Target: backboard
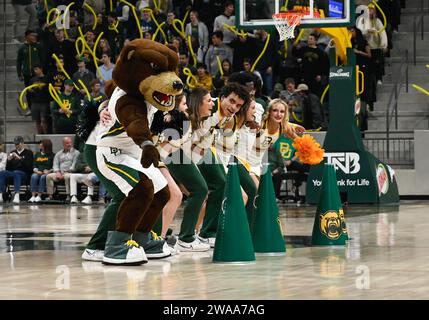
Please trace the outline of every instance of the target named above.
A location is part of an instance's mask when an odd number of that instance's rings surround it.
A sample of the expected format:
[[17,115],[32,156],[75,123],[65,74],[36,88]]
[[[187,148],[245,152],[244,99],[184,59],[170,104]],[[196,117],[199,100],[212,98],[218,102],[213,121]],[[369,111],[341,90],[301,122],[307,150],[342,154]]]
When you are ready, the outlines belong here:
[[346,27],[354,24],[355,14],[355,0],[236,0],[235,12],[237,27],[240,29],[251,29],[268,28],[274,26],[272,15],[281,11],[286,12],[293,10],[305,10],[307,13],[301,21],[301,27],[307,28],[324,27]]

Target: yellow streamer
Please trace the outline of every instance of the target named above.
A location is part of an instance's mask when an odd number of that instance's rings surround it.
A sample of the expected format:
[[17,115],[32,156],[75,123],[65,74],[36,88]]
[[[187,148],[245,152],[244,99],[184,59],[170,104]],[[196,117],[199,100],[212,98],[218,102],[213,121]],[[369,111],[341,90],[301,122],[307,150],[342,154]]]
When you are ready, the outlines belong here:
[[109,4],[110,12],[113,12],[113,0],[109,0]]
[[384,31],[386,27],[387,23],[387,20],[385,15],[383,11],[380,7],[376,2],[377,1],[372,1],[372,2],[377,8],[381,13],[383,18],[383,28],[379,30],[378,29],[378,33],[380,33]]
[[[56,55],[55,53],[53,54],[52,55],[52,56],[58,64],[60,67],[61,71],[65,74],[67,78],[71,80],[71,78],[67,72],[64,68],[63,65],[59,59]],[[78,91],[79,89],[79,88],[75,83],[74,86]]]
[[[75,48],[79,58],[80,57],[82,56],[85,49],[84,41],[86,41],[80,37],[78,37],[75,42]],[[82,49],[80,52],[78,45],[79,47],[78,43],[82,43]]]
[[426,90],[419,86],[415,84],[412,84],[413,87],[418,90],[424,93],[429,96],[429,91]]
[[264,47],[261,53],[257,58],[251,68],[250,71],[253,72],[257,64],[265,52],[267,48],[270,38],[270,34],[268,34],[267,39],[266,39]]
[[101,80],[105,80],[104,79],[98,65],[98,60],[96,56],[96,49],[101,38],[103,34],[103,32],[100,33],[96,40],[94,44],[94,48],[92,50],[90,47],[86,41],[86,40],[83,34],[80,26],[79,25],[78,30],[80,34],[80,38],[87,50],[89,51],[93,58],[94,64],[99,75]]
[[103,36],[103,32],[100,32],[100,33],[95,41],[94,46],[94,50],[91,52],[94,59],[94,63],[101,80],[104,80],[102,73],[101,75],[100,67],[98,65],[98,61],[97,57],[95,53],[96,53],[98,44],[99,43],[102,36]]
[[[174,19],[172,23],[173,27],[178,34],[184,39],[186,39],[186,37],[184,29],[184,25],[183,25],[181,20],[177,19]],[[176,21],[181,26],[181,30],[178,29],[176,25]]]
[[62,22],[63,29],[67,40],[68,38],[69,40],[69,38],[66,27],[65,26],[65,19],[71,6],[74,5],[74,2],[71,2],[66,8],[64,14]]
[[[58,21],[60,17],[60,11],[56,8],[52,8],[52,9],[48,11],[46,20],[47,26],[51,26],[52,25]],[[54,10],[57,14],[56,18],[52,21],[50,22],[49,20],[50,16]]]
[[248,35],[248,33],[243,30],[237,30],[236,26],[232,26],[225,23],[224,22],[223,26],[228,29],[235,34],[235,35],[244,37]]
[[[167,38],[164,32],[160,26],[160,25],[155,17],[153,13],[153,10],[149,9],[145,9],[142,11],[149,11],[151,18],[154,22],[157,27],[156,31],[160,30],[162,34],[164,38],[165,39],[167,39]],[[166,41],[168,40],[166,40],[164,40]]]
[[190,10],[187,10],[182,21],[182,24],[184,24],[187,19],[188,16],[190,12]]
[[159,10],[160,8],[160,1],[154,0],[153,1],[155,8],[155,9]]
[[[191,10],[187,10],[183,19],[184,20],[174,19],[172,22],[173,27],[178,34],[182,37],[182,39],[186,40],[185,27],[185,22],[187,18],[190,11]],[[176,23],[180,23],[179,24],[181,28],[180,30],[177,28]]]
[[48,89],[49,89],[49,92],[54,101],[59,105],[62,110],[64,110],[65,114],[68,118],[71,116],[70,109],[70,105],[63,102],[59,96],[58,92],[56,90],[50,82]]
[[220,74],[222,77],[224,73],[223,72],[222,64],[220,60],[219,56],[216,56],[217,62],[219,69]]
[[298,117],[294,111],[292,111],[292,116],[295,121],[299,123],[302,123],[303,121],[303,119],[299,119]]
[[320,127],[316,129],[308,129],[305,131],[310,132],[317,132],[321,131],[322,127]]
[[301,29],[298,35],[293,44],[295,46],[298,44],[304,33],[304,29]]
[[288,4],[289,0],[286,0],[284,4],[280,9],[280,12],[284,12],[287,11]]
[[20,105],[23,110],[26,110],[27,108],[27,103],[23,102],[23,98],[26,91],[31,90],[33,88],[38,87],[42,87],[46,85],[45,83],[37,83],[30,85],[23,89],[21,93],[20,92],[19,101]]
[[[152,36],[152,40],[155,41],[157,35],[160,29],[161,31],[162,29],[162,28],[165,24],[165,22],[162,22],[158,27],[155,32]],[[168,43],[166,38],[164,38],[165,42],[166,45]]]
[[188,47],[191,54],[194,62],[193,61],[193,66],[196,67],[197,61],[197,57],[194,51],[192,46],[191,35],[189,35],[188,38]]
[[[188,86],[188,87],[192,89],[196,87],[196,83],[197,83],[198,83],[198,79],[194,76],[189,68],[185,67],[183,70],[183,74],[187,76],[186,82]],[[193,84],[191,83],[192,79],[195,83],[195,84]]]
[[329,89],[330,85],[328,84],[325,88],[320,99],[320,103],[323,104],[323,103],[325,96]]
[[108,29],[111,30],[116,31],[114,32],[119,33],[118,29],[117,29],[119,25],[119,21],[117,19],[116,24],[112,24],[108,26]]
[[84,3],[84,7],[88,8],[89,11],[93,14],[94,20],[94,24],[92,28],[92,30],[95,30],[97,25],[97,16],[94,10],[91,6],[86,3]]
[[129,1],[124,0],[120,0],[118,1],[122,2],[127,5],[132,9],[133,15],[135,19],[136,23],[137,24],[141,40],[143,38],[143,34],[141,28],[140,22],[137,16],[136,10],[135,6],[128,2]]
[[48,0],[44,0],[44,7],[46,12],[50,11],[49,10],[49,7],[47,1]]
[[78,80],[78,81],[80,85],[81,85],[85,92],[87,96],[89,101],[91,101],[91,96],[88,89],[85,85],[81,79]]

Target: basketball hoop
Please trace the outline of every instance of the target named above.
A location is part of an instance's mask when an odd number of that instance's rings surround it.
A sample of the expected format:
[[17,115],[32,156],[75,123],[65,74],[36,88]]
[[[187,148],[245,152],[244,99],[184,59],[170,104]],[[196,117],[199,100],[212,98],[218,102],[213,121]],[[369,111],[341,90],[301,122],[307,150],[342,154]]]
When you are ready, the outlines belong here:
[[278,12],[280,13],[273,14],[272,17],[280,36],[280,41],[287,39],[295,38],[294,31],[296,26],[298,26],[301,22],[302,17],[305,15],[303,12]]

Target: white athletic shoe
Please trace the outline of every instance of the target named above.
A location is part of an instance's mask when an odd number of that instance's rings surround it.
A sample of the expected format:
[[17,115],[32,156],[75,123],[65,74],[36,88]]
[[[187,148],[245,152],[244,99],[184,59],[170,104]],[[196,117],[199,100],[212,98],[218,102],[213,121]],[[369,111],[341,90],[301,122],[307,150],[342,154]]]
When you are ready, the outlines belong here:
[[92,204],[92,200],[91,196],[88,195],[83,201],[82,199],[82,203],[85,204]]
[[20,202],[20,198],[19,193],[17,193],[14,195],[13,202],[15,204],[19,204]]
[[103,261],[104,251],[104,250],[85,249],[82,255],[82,259],[88,261],[94,261],[101,262]]
[[188,243],[180,240],[180,239],[176,241],[175,249],[185,252],[204,252],[210,250],[210,246],[209,244],[203,243],[197,238],[192,242]]
[[34,202],[37,203],[42,201],[41,197],[40,196],[36,196],[38,197],[35,197]]
[[31,203],[35,202],[35,198],[37,197],[33,196],[27,201],[30,203]]
[[70,202],[71,204],[75,204],[79,203],[79,202],[76,196],[73,195],[71,198]]
[[200,236],[198,236],[198,240],[202,243],[207,244],[211,247],[209,248],[214,248],[215,244],[215,239],[217,239],[213,237],[209,238],[204,238]]

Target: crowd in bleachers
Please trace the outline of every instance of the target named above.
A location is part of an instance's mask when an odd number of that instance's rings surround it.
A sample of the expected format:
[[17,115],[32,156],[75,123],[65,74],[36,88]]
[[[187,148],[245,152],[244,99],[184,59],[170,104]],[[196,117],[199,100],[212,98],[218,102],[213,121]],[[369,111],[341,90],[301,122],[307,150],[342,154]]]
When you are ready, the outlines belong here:
[[[270,99],[279,97],[288,103],[290,110],[290,121],[300,123],[308,129],[326,129],[329,119],[329,102],[320,100],[322,93],[329,81],[329,66],[328,51],[332,44],[329,38],[315,30],[307,29],[299,41],[289,40],[287,45],[279,41],[277,31],[255,30],[239,35],[227,27],[235,25],[234,2],[222,0],[214,1],[182,0],[136,1],[78,0],[66,10],[66,19],[61,19],[64,13],[54,9],[61,7],[63,12],[72,1],[37,0],[36,4],[30,0],[11,0],[16,14],[13,43],[21,43],[17,53],[17,76],[26,86],[38,84],[27,92],[27,101],[39,134],[75,134],[78,116],[83,105],[91,101],[98,104],[107,99],[104,93],[104,83],[112,78],[112,73],[118,53],[129,41],[141,37],[169,44],[177,48],[179,59],[178,73],[188,91],[198,86],[206,88],[216,97],[231,75],[240,72],[248,76],[254,87],[256,101],[265,107]],[[361,129],[366,130],[367,110],[373,110],[376,99],[377,84],[381,84],[383,79],[385,58],[393,47],[392,32],[398,29],[401,4],[399,0],[379,0],[378,4],[387,16],[387,27],[384,26],[376,7],[368,1],[356,1],[356,5],[362,5],[362,15],[358,15],[356,26],[350,28],[353,47],[357,57],[357,63],[365,75],[365,89],[360,98],[363,103]],[[36,187],[36,174],[40,178],[39,184],[46,180],[48,198],[52,196],[52,183],[58,180],[66,180],[67,195],[74,201],[73,187],[68,187],[70,179],[69,172],[76,172],[79,161],[80,174],[88,174],[84,159],[76,160],[79,154],[78,150],[71,151],[64,146],[65,156],[56,155],[53,161],[53,167],[26,167],[23,171],[31,182],[32,201],[40,201],[40,195],[45,192],[44,186]],[[29,18],[24,38],[20,38],[19,23],[24,9],[28,14]],[[4,192],[4,179],[11,176],[9,169],[0,173],[0,191]],[[67,168],[58,167],[58,158],[69,158],[71,153]],[[265,45],[269,40],[265,53],[253,68],[257,58]],[[89,185],[93,178],[80,177],[76,180]],[[42,143],[43,155],[34,158],[43,158],[50,148]],[[288,1],[290,8],[298,1]],[[21,155],[18,148],[11,153]],[[8,157],[8,163],[16,160]]]
[[[96,175],[91,170],[85,159],[84,153],[74,148],[73,141],[70,137],[63,138],[63,149],[54,154],[52,151],[52,143],[50,139],[45,139],[40,142],[38,151],[34,153],[27,147],[22,136],[15,136],[14,141],[15,149],[8,153],[4,153],[5,149],[3,144],[0,145],[0,204],[9,199],[15,204],[19,204],[21,200],[20,195],[22,188],[25,196],[31,192],[31,197],[27,200],[31,203],[38,203],[42,201],[49,202],[58,199],[58,191],[55,187],[59,184],[63,184],[65,188],[65,201],[73,204],[77,204],[82,196],[82,193],[78,194],[79,184],[86,185],[86,197],[82,200],[82,204],[92,204],[94,199],[94,186],[99,184],[98,195],[95,195],[99,203],[105,203],[106,192]],[[55,194],[57,199],[53,199]]]

